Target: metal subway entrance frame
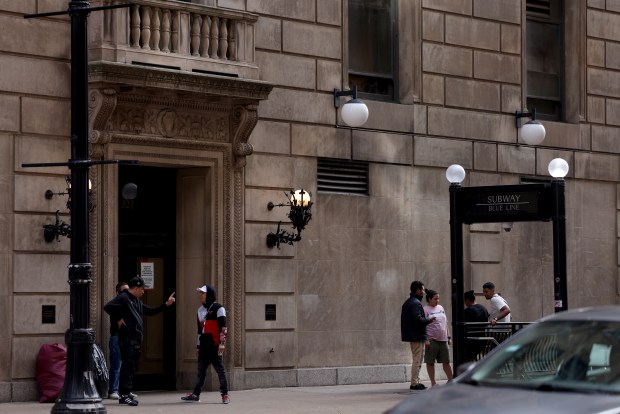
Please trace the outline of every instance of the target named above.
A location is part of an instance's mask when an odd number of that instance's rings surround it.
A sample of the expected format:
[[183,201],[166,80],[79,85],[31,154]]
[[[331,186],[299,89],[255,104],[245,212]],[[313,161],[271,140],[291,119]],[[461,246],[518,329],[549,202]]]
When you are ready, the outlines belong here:
[[[504,222],[553,221],[553,254],[555,311],[559,312],[568,309],[567,297],[566,230],[565,203],[565,181],[561,178],[554,178],[549,182],[541,184],[508,185],[500,186],[461,187],[460,182],[452,182],[449,189],[450,195],[450,210],[452,319],[454,343],[453,348],[453,363],[455,368],[463,362],[465,354],[464,321],[463,317],[464,299],[463,224]],[[461,181],[464,177],[463,169]]]

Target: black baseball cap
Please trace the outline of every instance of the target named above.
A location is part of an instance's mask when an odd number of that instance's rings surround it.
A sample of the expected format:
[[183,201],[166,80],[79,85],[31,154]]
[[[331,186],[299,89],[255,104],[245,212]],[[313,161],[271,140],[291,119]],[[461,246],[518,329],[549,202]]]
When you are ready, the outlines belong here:
[[138,287],[143,287],[145,284],[144,280],[140,277],[139,276],[135,276],[129,280],[127,284],[128,284],[129,288]]

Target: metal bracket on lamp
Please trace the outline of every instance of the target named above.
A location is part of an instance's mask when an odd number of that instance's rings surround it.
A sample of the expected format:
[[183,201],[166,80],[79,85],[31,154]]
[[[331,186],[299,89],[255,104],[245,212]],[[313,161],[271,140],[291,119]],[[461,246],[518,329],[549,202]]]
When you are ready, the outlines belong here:
[[[531,112],[515,111],[515,125],[517,129],[520,129],[520,137],[527,145],[538,145],[543,141],[546,135],[546,131],[542,123],[536,120],[536,109],[534,108]],[[519,120],[525,117],[530,118],[530,120],[524,124]]]
[[71,239],[71,226],[61,220],[60,221],[59,210],[57,210],[55,214],[56,219],[54,224],[49,224],[43,225],[44,233],[44,238],[47,243],[51,242],[55,239],[60,243],[59,237],[64,236]]
[[310,200],[310,194],[306,191],[302,189],[295,191],[290,190],[290,202],[279,204],[275,204],[270,201],[267,206],[270,211],[275,207],[280,207],[287,206],[291,208],[287,216],[291,221],[293,228],[297,232],[287,232],[281,228],[281,220],[275,233],[272,232],[267,235],[266,240],[268,248],[279,247],[281,243],[292,245],[301,240],[301,232],[312,218],[311,209],[313,203]]
[[[369,113],[368,108],[364,102],[357,98],[357,87],[355,84],[352,90],[346,91],[342,91],[338,89],[334,88],[334,106],[336,109],[340,108],[340,96],[351,96],[352,98],[343,105],[341,112],[342,119],[348,126],[355,127],[360,127],[367,121]],[[336,126],[338,127],[337,121]]]
[[[45,191],[44,195],[47,200],[51,200],[55,196],[62,196],[67,195],[68,197],[66,207],[69,210],[71,210],[71,176],[66,176],[65,179],[67,186],[66,191],[62,192],[54,192],[50,189]],[[92,185],[90,179],[88,181],[88,202],[89,212],[92,212],[94,210],[95,206],[91,199],[92,193]]]

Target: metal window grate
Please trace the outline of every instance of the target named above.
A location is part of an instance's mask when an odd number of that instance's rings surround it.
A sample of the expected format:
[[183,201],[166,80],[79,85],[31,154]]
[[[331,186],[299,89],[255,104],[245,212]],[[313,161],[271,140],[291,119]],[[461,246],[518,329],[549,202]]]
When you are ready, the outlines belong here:
[[545,18],[551,18],[551,0],[528,0],[526,4],[526,11],[528,16],[533,16]]
[[317,172],[317,191],[325,193],[339,193],[368,195],[368,170],[369,172],[368,162],[323,158],[319,158]]

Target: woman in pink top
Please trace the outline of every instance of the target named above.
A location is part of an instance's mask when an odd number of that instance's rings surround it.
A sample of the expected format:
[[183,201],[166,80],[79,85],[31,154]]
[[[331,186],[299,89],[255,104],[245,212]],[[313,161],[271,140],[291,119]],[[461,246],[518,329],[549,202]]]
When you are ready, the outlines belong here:
[[452,371],[450,363],[449,346],[451,341],[451,337],[449,332],[446,314],[444,308],[439,303],[439,295],[435,290],[426,289],[426,300],[428,304],[424,308],[426,318],[435,317],[426,328],[427,337],[424,361],[426,363],[428,375],[432,386],[436,386],[434,362],[442,363],[444,371],[448,380],[452,380]]

